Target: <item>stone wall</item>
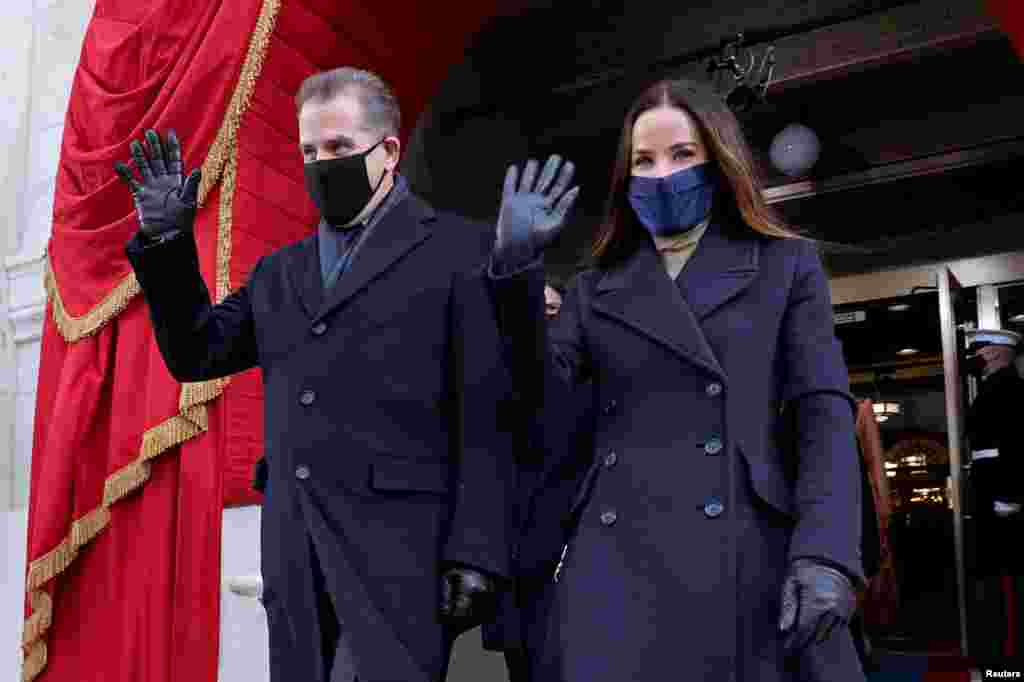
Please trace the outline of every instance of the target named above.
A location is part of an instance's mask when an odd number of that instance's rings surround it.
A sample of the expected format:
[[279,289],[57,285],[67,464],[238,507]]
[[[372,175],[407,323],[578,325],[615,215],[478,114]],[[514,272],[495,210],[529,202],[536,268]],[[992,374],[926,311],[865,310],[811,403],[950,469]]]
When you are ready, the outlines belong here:
[[0,682],[20,680],[20,648],[25,560],[26,514],[41,332],[45,297],[42,282],[44,249],[50,234],[55,179],[65,112],[85,28],[93,8],[92,0],[16,0],[0,3],[0,253],[4,275],[0,279],[0,544],[0,576]]

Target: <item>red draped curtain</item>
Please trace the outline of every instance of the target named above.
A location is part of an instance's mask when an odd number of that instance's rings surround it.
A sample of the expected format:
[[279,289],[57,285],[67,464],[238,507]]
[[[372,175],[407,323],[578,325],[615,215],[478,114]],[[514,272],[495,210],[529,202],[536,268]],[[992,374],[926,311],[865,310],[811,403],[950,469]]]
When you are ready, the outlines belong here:
[[345,64],[372,69],[393,83],[402,104],[407,134],[451,64],[459,59],[475,31],[497,10],[498,0],[441,12],[435,3],[304,0],[97,0],[73,83],[62,144],[45,283],[48,298],[39,375],[30,492],[23,679],[175,682],[216,680],[219,625],[221,514],[223,506],[259,502],[249,488],[251,469],[262,448],[261,382],[257,369],[225,380],[181,385],[169,375],[159,355],[142,296],[123,250],[137,226],[130,195],[111,169],[114,161],[128,159],[128,143],[150,129],[178,131],[187,167],[203,166],[201,204],[195,230],[202,274],[218,300],[240,284],[259,257],[311,233],[316,216],[304,192],[293,96],[302,79],[317,71]]
[[1010,37],[1020,57],[1024,60],[1024,3],[1020,0],[987,0],[987,5],[991,13],[999,20],[1002,30]]

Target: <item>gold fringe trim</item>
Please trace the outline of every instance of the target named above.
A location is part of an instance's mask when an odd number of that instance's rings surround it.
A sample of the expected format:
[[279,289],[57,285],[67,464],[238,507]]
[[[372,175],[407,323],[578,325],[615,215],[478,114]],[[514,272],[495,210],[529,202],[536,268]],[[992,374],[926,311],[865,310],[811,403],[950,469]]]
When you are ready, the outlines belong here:
[[[263,65],[282,0],[264,0],[250,42],[239,80],[233,93],[224,119],[202,166],[202,176],[198,199],[200,207],[223,175],[231,175],[231,187],[229,192],[226,179],[220,204],[232,203],[237,161],[237,134]],[[125,309],[130,302],[141,290],[134,273],[128,275],[99,303],[80,317],[71,316],[64,305],[47,259],[44,272],[44,285],[47,295],[53,303],[53,317],[58,330],[68,343],[73,343],[96,332]],[[217,292],[220,301],[229,290],[230,229],[226,240],[222,238],[223,230],[219,229],[218,247]],[[226,219],[230,225],[231,218],[229,213]],[[226,218],[221,214],[222,223]]]
[[52,303],[52,313],[57,329],[67,343],[72,343],[95,333],[108,322],[122,312],[136,295],[142,292],[134,273],[127,276],[98,304],[81,316],[75,317],[68,312],[61,298],[47,254],[44,260],[44,288],[48,297]]
[[43,670],[47,663],[47,648],[40,639],[39,645],[33,647],[26,652],[22,666],[22,682],[32,682]]
[[23,636],[23,642],[28,643],[35,639],[50,627],[52,611],[52,600],[47,592],[39,590],[35,590],[30,593],[30,598],[33,611],[33,615],[26,621]]
[[109,507],[141,487],[150,478],[150,461],[170,449],[205,432],[208,428],[207,414],[204,406],[190,407],[190,414],[177,415],[149,430],[144,435],[140,454],[137,459],[108,477],[105,483],[103,505]]
[[209,426],[208,414],[205,404],[187,402],[199,400],[208,402],[222,393],[223,380],[187,384],[183,386],[180,413],[146,431],[143,436],[139,455],[135,460],[107,477],[101,505],[73,522],[68,536],[53,549],[30,564],[26,580],[26,589],[29,593],[32,613],[26,620],[23,633],[23,646],[25,653],[22,676],[23,682],[32,682],[44,669],[47,659],[47,649],[43,636],[52,623],[52,599],[41,587],[66,569],[76,558],[80,549],[98,536],[110,523],[110,508],[119,501],[139,489],[150,478],[150,462],[161,454],[208,430]]
[[201,206],[216,184],[228,163],[237,157],[237,135],[243,115],[247,108],[263,65],[282,0],[264,0],[248,47],[248,51],[243,64],[239,81],[229,103],[226,115],[202,167],[202,177],[199,190],[199,202]]
[[106,528],[110,518],[109,510],[105,507],[98,507],[72,523],[70,538],[71,546],[75,552],[98,536]]
[[183,413],[189,408],[204,404],[210,402],[220,395],[228,382],[226,379],[217,379],[208,381],[183,384],[179,402],[179,410]]
[[231,227],[233,215],[234,196],[237,183],[237,154],[227,164],[224,170],[221,194],[218,229],[217,252],[216,294],[218,300],[223,300],[230,292],[230,262],[232,248],[231,237]]
[[[179,414],[145,431],[137,459],[106,478],[102,504],[71,524],[69,535],[52,550],[30,564],[26,581],[32,613],[26,620],[23,633],[22,682],[33,682],[48,664],[45,635],[52,623],[53,611],[52,597],[39,588],[67,568],[82,547],[99,535],[110,523],[110,507],[142,486],[150,477],[150,461],[168,450],[209,430],[209,421],[205,405],[221,395],[230,380],[223,379],[183,384],[179,400]],[[237,179],[237,134],[263,65],[282,0],[263,0],[245,60],[224,120],[204,164],[199,200],[201,205],[223,173],[223,180],[218,220],[216,302],[222,301],[230,292],[230,269],[233,202]],[[62,303],[55,280],[47,262],[44,278],[56,325],[67,342],[73,342],[95,332],[119,314],[141,290],[134,274],[128,276],[101,303],[79,318],[70,317]]]

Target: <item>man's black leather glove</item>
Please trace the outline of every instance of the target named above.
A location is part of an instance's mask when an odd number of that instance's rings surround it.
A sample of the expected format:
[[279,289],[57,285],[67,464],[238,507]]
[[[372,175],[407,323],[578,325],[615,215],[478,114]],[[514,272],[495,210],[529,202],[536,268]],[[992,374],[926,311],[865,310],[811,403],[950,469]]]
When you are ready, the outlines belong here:
[[783,645],[786,656],[796,656],[813,643],[825,642],[837,627],[848,624],[856,608],[856,597],[853,584],[845,574],[830,566],[808,559],[797,559],[792,562],[783,584],[781,613],[779,628],[784,637]]
[[167,133],[166,147],[154,130],[148,130],[145,135],[148,151],[135,139],[130,144],[132,162],[141,176],[141,182],[134,176],[129,166],[121,162],[114,163],[116,172],[126,182],[132,193],[142,233],[150,240],[176,232],[191,231],[196,212],[201,170],[195,169],[187,178],[183,178],[183,166],[179,141],[173,129]]
[[442,576],[442,596],[440,608],[440,616],[461,633],[481,624],[493,617],[497,604],[497,585],[493,578],[478,571],[465,567],[454,567],[445,571]]
[[500,271],[511,271],[528,264],[555,238],[563,226],[567,216],[579,193],[579,187],[569,188],[574,172],[574,165],[567,160],[563,165],[561,157],[551,155],[537,178],[538,162],[530,158],[520,176],[517,166],[513,165],[508,168],[505,179],[502,201],[497,224],[494,251],[494,263]]

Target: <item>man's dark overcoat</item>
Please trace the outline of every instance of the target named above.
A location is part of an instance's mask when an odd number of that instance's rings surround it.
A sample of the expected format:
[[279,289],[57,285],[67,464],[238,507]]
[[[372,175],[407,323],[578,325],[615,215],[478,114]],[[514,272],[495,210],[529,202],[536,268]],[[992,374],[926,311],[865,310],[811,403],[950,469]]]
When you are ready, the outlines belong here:
[[[503,334],[512,336],[513,356],[533,344],[538,377],[544,362],[571,381],[593,379],[598,411],[593,435],[597,477],[553,593],[542,677],[546,682],[653,682],[672,677],[733,682],[864,681],[848,627],[803,656],[798,665],[785,665],[778,629],[782,583],[789,560],[803,556],[831,561],[856,578],[862,577],[860,550],[860,483],[847,372],[834,329],[827,279],[812,241],[763,237],[733,219],[714,220],[676,282],[670,279],[649,238],[618,265],[582,273],[574,281],[557,318],[547,328],[540,319],[543,303],[542,263],[494,280]],[[797,447],[784,447],[779,432],[780,408],[788,401],[796,411]]]
[[263,598],[269,623],[271,680],[325,682],[311,566],[312,551],[320,562],[361,681],[366,682],[411,682],[443,679],[453,634],[437,620],[441,569],[450,561],[504,576],[509,572],[507,502],[514,469],[512,448],[497,422],[508,381],[485,279],[476,271],[491,248],[493,229],[437,212],[413,195],[397,204],[374,226],[350,268],[330,291],[323,292],[316,235],[259,259],[246,284],[213,308],[200,275],[194,238],[188,234],[144,248],[137,234],[127,251],[147,300],[160,349],[172,374],[181,381],[207,380],[259,366],[263,377],[265,448],[268,480],[262,520]]

